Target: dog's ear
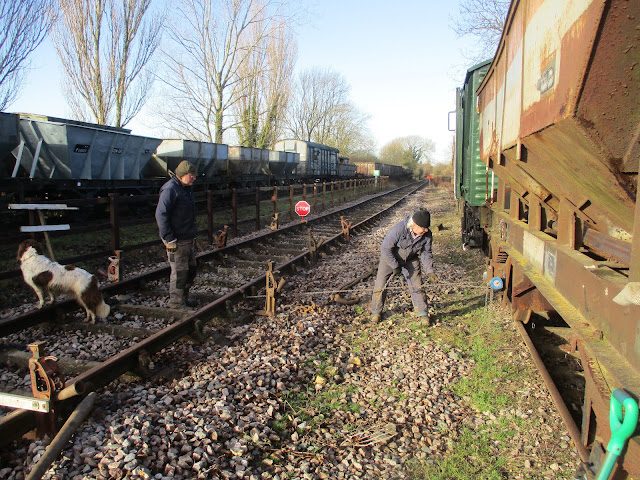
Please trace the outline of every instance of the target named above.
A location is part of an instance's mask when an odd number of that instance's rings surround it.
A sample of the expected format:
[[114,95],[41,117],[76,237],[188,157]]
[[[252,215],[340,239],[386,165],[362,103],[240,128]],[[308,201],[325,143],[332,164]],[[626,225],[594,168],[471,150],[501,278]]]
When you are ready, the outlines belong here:
[[19,245],[18,249],[17,260],[21,259],[23,254],[31,247],[35,249],[38,254],[43,255],[43,249],[42,245],[38,241],[31,239],[23,240]]
[[21,260],[22,256],[29,247],[26,243],[28,241],[24,240],[26,241],[23,241],[19,244],[17,254],[17,260]]

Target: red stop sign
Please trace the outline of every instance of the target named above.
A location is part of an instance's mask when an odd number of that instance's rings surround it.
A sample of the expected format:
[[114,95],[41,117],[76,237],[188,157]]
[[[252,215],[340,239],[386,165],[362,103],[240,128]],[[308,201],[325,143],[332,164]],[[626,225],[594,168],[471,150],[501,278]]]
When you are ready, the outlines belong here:
[[299,216],[304,217],[310,213],[310,205],[305,201],[300,201],[296,203],[295,207],[295,211]]

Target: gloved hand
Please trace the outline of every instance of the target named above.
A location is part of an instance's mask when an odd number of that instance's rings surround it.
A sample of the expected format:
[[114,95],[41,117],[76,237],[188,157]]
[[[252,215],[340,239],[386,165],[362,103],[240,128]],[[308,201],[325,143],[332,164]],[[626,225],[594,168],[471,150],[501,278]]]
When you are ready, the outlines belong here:
[[430,283],[437,283],[438,281],[438,276],[433,272],[432,272],[427,275],[427,276]]
[[176,250],[177,248],[177,240],[169,241],[171,242],[165,242],[163,239],[163,243],[164,243],[167,250],[168,251],[172,252]]
[[396,267],[398,268],[393,269],[393,274],[396,275],[400,275],[401,273],[401,267]]

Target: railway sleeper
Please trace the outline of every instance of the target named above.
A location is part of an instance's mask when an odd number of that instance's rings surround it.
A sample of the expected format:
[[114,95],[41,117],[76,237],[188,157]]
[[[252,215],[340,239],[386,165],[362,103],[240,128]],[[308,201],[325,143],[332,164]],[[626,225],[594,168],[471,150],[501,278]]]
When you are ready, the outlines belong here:
[[254,264],[260,262],[266,264],[269,262],[273,262],[277,264],[287,261],[290,257],[280,255],[268,254],[260,254],[251,252],[241,251],[237,256],[244,257],[242,256],[249,257],[254,259]]
[[232,266],[217,266],[216,270],[218,274],[225,275],[234,274],[241,275],[247,279],[252,279],[259,276],[265,271],[263,269],[262,271],[257,267],[243,267],[239,268],[234,265]]

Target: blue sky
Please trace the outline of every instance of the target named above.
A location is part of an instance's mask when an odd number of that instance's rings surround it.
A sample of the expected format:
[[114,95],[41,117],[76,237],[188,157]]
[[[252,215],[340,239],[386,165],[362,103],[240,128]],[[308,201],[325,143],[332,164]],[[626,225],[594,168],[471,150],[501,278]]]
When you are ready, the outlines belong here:
[[[447,123],[448,112],[455,108],[455,89],[463,82],[465,69],[472,65],[461,52],[472,45],[470,39],[457,39],[450,27],[451,19],[458,11],[458,1],[421,0],[321,0],[314,7],[310,23],[299,28],[297,70],[313,67],[328,67],[342,74],[351,87],[351,99],[360,110],[371,116],[368,125],[379,148],[395,138],[414,135],[431,139],[436,145],[435,162],[449,161],[451,137]],[[9,107],[8,111],[34,113],[69,118],[69,111],[62,93],[58,58],[51,44],[47,41],[33,55],[28,81],[17,101]],[[146,109],[127,126],[139,135],[162,136],[153,114]]]

